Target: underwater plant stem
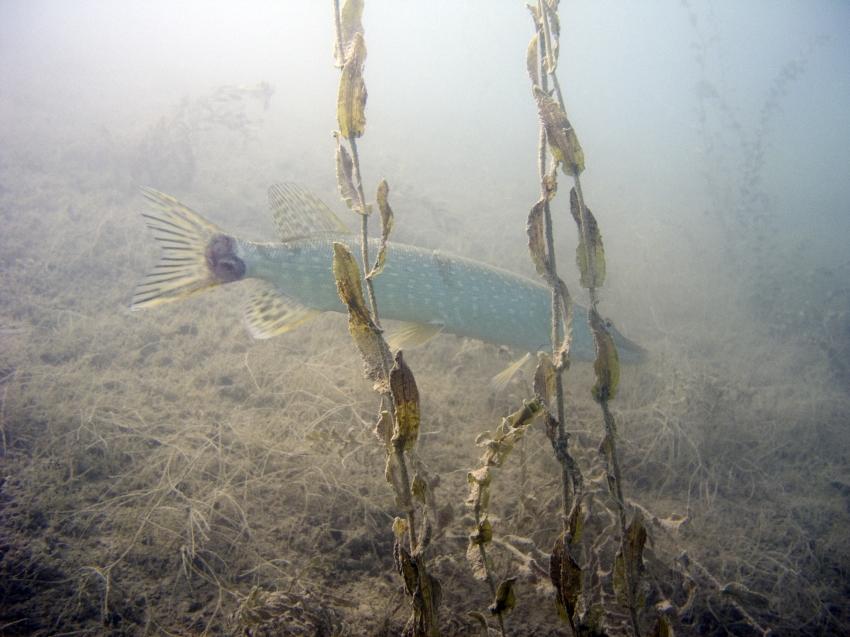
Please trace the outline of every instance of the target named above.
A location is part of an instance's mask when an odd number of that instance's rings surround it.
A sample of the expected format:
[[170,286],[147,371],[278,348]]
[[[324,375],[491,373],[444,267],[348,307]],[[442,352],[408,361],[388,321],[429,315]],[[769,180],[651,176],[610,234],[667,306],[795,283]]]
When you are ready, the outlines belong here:
[[[541,195],[544,199],[544,223],[547,255],[549,262],[549,281],[551,288],[552,321],[551,326],[551,342],[553,354],[559,346],[562,334],[566,328],[563,324],[564,318],[561,314],[562,300],[558,282],[555,254],[551,212],[548,200],[545,180],[547,159],[547,143],[545,129],[541,121],[539,132],[538,161]],[[555,392],[557,427],[556,438],[553,442],[557,459],[561,465],[562,501],[562,509],[564,524],[566,524],[573,504],[573,496],[577,482],[573,473],[574,463],[568,453],[569,437],[565,427],[565,407],[562,372],[558,370],[555,375]],[[547,33],[539,38],[540,56],[540,77],[543,91],[548,91],[548,75],[546,69]],[[542,3],[538,3],[540,13],[545,16]]]
[[[610,457],[608,461],[613,478],[613,494],[617,504],[621,540],[620,550],[624,556],[626,552],[625,545],[627,541],[627,524],[625,506],[622,489],[621,474],[618,456],[616,452],[616,423],[614,417],[609,408],[607,398],[599,401],[603,415],[606,433],[610,440]],[[632,580],[632,573],[628,567],[623,568],[624,587],[627,593],[628,607],[631,624],[635,636],[640,637],[641,633],[638,621],[636,602],[633,594],[635,584]]]
[[[359,200],[361,219],[361,254],[363,270],[364,274],[370,271],[369,261],[368,238],[368,217],[366,203],[362,183],[358,150],[355,137],[347,139],[351,151],[353,170],[353,174]],[[373,320],[378,328],[381,328],[377,303],[371,278],[366,277],[365,280]]]
[[[543,36],[541,46],[546,48],[542,57],[542,64],[546,64],[546,56],[545,51],[551,51],[552,41],[551,28],[547,11],[544,7],[542,0],[538,0],[538,7],[543,23]],[[541,88],[545,91],[547,90],[546,81],[546,76],[551,77],[554,89],[559,102],[563,109],[564,103],[558,79],[554,71],[554,65],[550,72],[547,67],[542,69],[541,78],[543,85]]]
[[399,477],[401,484],[400,493],[397,494],[402,502],[407,520],[408,526],[408,537],[411,555],[416,551],[418,543],[416,531],[416,525],[415,508],[412,501],[411,494],[411,484],[405,455],[402,448],[396,447],[394,450],[396,460],[399,470]]
[[[488,585],[491,592],[491,597],[495,600],[497,592],[495,580],[491,571],[484,542],[479,542],[477,546],[480,554]],[[473,510],[477,529],[481,529],[481,502],[479,498],[475,503]],[[503,615],[502,613],[497,613],[497,617],[502,637],[507,636]]]
[[[353,135],[346,138],[351,152],[354,183],[357,192],[359,209],[361,216],[361,253],[363,273],[369,272],[368,228],[368,211],[362,181],[359,156],[356,139]],[[340,57],[344,59],[345,55],[343,48],[342,30],[339,0],[333,0],[333,8],[336,42]],[[374,323],[380,328],[380,319],[373,284],[370,278],[364,276],[371,310]]]
[[335,28],[335,33],[337,45],[337,50],[339,51],[340,57],[344,57],[340,11],[339,0],[333,0],[333,9]]

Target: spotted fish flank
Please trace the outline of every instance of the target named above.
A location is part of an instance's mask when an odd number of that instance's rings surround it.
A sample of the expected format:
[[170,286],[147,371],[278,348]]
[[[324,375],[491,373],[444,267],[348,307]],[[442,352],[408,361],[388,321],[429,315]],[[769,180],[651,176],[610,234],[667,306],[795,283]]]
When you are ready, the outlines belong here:
[[[354,254],[359,253],[359,243],[329,208],[313,195],[296,184],[283,184],[269,189],[269,203],[282,240],[278,243],[261,243],[230,236],[169,196],[152,190],[143,191],[155,210],[144,215],[163,249],[162,260],[134,294],[132,309],[139,309],[178,299],[210,287],[243,279],[261,280],[262,288],[249,302],[244,315],[249,330],[255,338],[267,338],[293,330],[324,311],[346,312],[339,299],[332,271],[333,242],[343,242]],[[550,291],[545,285],[514,273],[475,261],[399,243],[389,243],[389,256],[384,272],[373,280],[383,318],[405,322],[394,343],[419,343],[442,331],[533,352],[549,348],[550,312]],[[594,354],[592,335],[584,321],[575,321],[572,351],[573,358],[592,359]],[[611,328],[623,360],[637,360],[642,350]],[[378,253],[379,239],[370,240],[370,253]]]

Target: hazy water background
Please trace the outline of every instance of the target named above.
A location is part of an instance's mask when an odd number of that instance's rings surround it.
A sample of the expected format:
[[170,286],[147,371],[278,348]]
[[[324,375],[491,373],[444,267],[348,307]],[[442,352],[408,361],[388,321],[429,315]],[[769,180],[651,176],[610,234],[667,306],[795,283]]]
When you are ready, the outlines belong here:
[[[708,415],[699,441],[726,437],[731,448],[771,449],[799,445],[807,458],[829,457],[810,472],[850,488],[843,429],[850,372],[850,5],[844,2],[670,2],[563,2],[560,77],[569,114],[587,155],[584,189],[604,236],[609,266],[602,307],[617,325],[670,367],[654,368],[653,400],[680,392],[686,404],[707,403],[751,409],[719,432]],[[259,239],[273,237],[264,191],[273,181],[298,181],[338,208],[332,154],[338,72],[333,66],[330,2],[20,2],[0,0],[0,185],[3,244],[0,265],[2,338],[6,444],[13,449],[16,428],[57,406],[74,418],[104,407],[146,404],[155,418],[178,354],[151,371],[145,350],[164,322],[182,333],[182,347],[204,353],[180,368],[189,381],[203,373],[229,379],[207,329],[233,326],[226,338],[240,358],[254,352],[283,351],[300,362],[313,360],[330,386],[341,372],[328,352],[349,352],[341,322],[321,321],[308,335],[304,352],[293,341],[252,350],[238,331],[238,291],[139,316],[126,311],[132,288],[156,257],[143,236],[139,184],[172,192],[221,225]],[[524,220],[536,197],[537,114],[524,65],[531,24],[523,2],[367,1],[364,20],[367,48],[368,124],[360,146],[367,185],[387,178],[396,215],[396,239],[463,254],[531,275]],[[275,88],[267,109],[249,97],[235,108],[252,122],[233,132],[203,117],[202,106],[218,86],[254,86],[263,80]],[[555,214],[563,274],[578,297],[572,258],[575,232],[562,196]],[[99,355],[106,361],[79,373],[97,389],[68,389],[57,379],[66,367]],[[637,414],[648,382],[636,372],[625,375],[623,411]],[[438,389],[440,355],[414,354],[414,369]],[[25,369],[62,390],[33,398],[18,384]],[[134,394],[104,390],[100,375],[145,379]],[[814,541],[847,528],[838,513],[815,530],[799,531]],[[199,394],[194,405],[228,415],[232,410]],[[758,471],[777,472],[785,457],[764,455]],[[771,445],[764,435],[776,413],[789,414],[789,423],[776,424]],[[725,392],[709,398],[694,388],[717,382]],[[193,127],[189,135],[175,117],[182,103]],[[199,319],[202,336],[192,340],[193,313],[216,313]],[[806,464],[800,463],[796,491],[807,489]],[[355,378],[346,376],[362,402],[370,398]],[[487,378],[490,353],[473,362]],[[840,555],[831,573],[848,572]],[[441,343],[439,351],[457,351],[457,343]],[[134,346],[144,353],[123,362]]]
[[[570,115],[585,141],[589,169],[584,177],[610,248],[609,302],[626,304],[628,317],[654,306],[702,304],[701,310],[722,315],[753,262],[729,264],[727,253],[736,229],[720,230],[747,212],[736,211],[743,185],[756,178],[764,214],[784,257],[767,264],[768,269],[788,266],[791,259],[805,269],[846,263],[845,237],[850,228],[848,163],[848,7],[842,2],[718,3],[694,7],[698,29],[692,28],[687,8],[676,2],[610,4],[602,2],[566,5],[562,78]],[[8,161],[27,158],[73,174],[80,166],[69,145],[95,163],[100,160],[132,185],[121,162],[147,129],[184,99],[198,98],[219,85],[270,82],[276,91],[256,142],[216,155],[216,147],[205,148],[209,186],[236,191],[244,180],[228,177],[228,169],[249,171],[260,183],[292,178],[331,194],[334,178],[327,162],[334,119],[336,72],[325,55],[333,32],[322,3],[254,3],[239,10],[228,3],[117,3],[5,2],[2,11],[3,136]],[[536,113],[522,61],[528,36],[524,3],[378,2],[368,5],[369,133],[361,143],[369,162],[367,181],[383,176],[402,194],[407,187],[442,201],[472,235],[455,244],[437,228],[431,242],[527,270],[521,223],[535,193]],[[770,90],[789,63],[799,63],[799,72],[773,96]],[[245,206],[263,207],[263,191],[259,187],[244,193]],[[401,230],[431,222],[418,216],[406,223],[400,200]],[[746,144],[763,144],[763,157],[748,161]],[[740,128],[734,131],[722,108],[728,108]],[[698,122],[702,110],[708,112],[705,128]],[[206,187],[201,175],[193,189]]]

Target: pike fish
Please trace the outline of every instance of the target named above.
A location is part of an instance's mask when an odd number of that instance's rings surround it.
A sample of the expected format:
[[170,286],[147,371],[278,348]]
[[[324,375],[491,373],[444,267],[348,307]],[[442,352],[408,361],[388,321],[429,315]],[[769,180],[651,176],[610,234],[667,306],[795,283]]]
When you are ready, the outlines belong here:
[[[132,310],[152,307],[184,298],[217,286],[247,279],[259,280],[258,289],[245,308],[245,322],[252,337],[263,339],[289,332],[322,313],[348,311],[339,298],[332,270],[333,242],[341,242],[357,255],[360,242],[322,201],[298,184],[281,184],[269,188],[269,200],[280,242],[255,242],[231,235],[167,194],[151,189],[141,189],[152,209],[142,214],[162,250],[160,261],[134,291]],[[551,292],[546,285],[498,267],[405,244],[389,242],[386,267],[373,281],[382,318],[403,322],[388,339],[395,348],[420,343],[443,331],[531,353],[549,349]],[[594,359],[593,338],[585,320],[573,321],[572,359]],[[639,361],[644,350],[608,325],[623,361]],[[377,240],[370,240],[373,255],[379,248]]]

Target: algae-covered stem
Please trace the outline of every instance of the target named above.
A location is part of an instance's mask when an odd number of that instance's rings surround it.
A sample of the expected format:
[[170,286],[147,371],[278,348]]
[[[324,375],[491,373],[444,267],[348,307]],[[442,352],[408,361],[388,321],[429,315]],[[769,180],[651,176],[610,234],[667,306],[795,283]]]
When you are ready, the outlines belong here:
[[[358,150],[355,137],[347,138],[351,151],[353,170],[353,174],[361,215],[361,253],[362,265],[364,273],[369,271],[368,226],[368,219],[366,203],[362,182]],[[333,0],[335,31],[337,46],[340,55],[344,56],[339,0]],[[366,278],[365,281],[371,310],[375,324],[380,328],[380,319],[373,284],[370,278]],[[388,378],[388,370],[386,370]]]
[[[589,293],[588,321],[591,325],[597,352],[597,387],[602,384],[601,376],[610,371],[601,371],[611,364],[603,359],[608,353],[609,344],[599,342],[602,337],[597,327],[600,322],[597,310],[598,300],[597,287],[596,249],[591,232],[589,217],[590,213],[586,209],[579,175],[582,167],[572,160],[570,173],[574,180],[577,210],[576,218],[583,248],[583,267],[582,278]],[[603,447],[608,465],[609,480],[612,484],[612,494],[615,499],[620,530],[620,553],[625,556],[626,549],[627,527],[625,505],[622,489],[620,468],[616,450],[616,422],[608,403],[613,388],[609,386],[594,392],[602,412],[605,431],[605,443]],[[548,94],[547,78],[551,77],[561,114],[566,112],[563,98],[554,69],[553,40],[548,8],[542,0],[538,0],[537,9],[539,20],[537,24],[541,55],[539,74],[542,92]],[[624,568],[624,576],[631,626],[636,637],[640,634],[632,576],[628,568]],[[551,275],[555,274],[553,245],[551,233],[551,218],[548,203],[544,204],[544,218],[546,239]],[[545,151],[546,139],[541,125],[541,150],[539,158],[542,196],[547,203],[547,185],[545,181]],[[563,406],[563,397],[559,374],[556,378],[559,417],[558,430],[559,443],[567,444],[566,435],[561,417]],[[556,343],[558,317],[554,305],[559,293],[556,287],[557,280],[553,278],[553,348]],[[565,500],[567,468],[563,460]],[[564,446],[565,457],[569,457]],[[547,59],[547,53],[553,57]]]
[[[607,394],[600,396],[598,400],[603,416],[606,437],[610,442],[610,456],[608,460],[613,478],[613,494],[616,501],[622,551],[627,537],[627,520],[622,485],[620,464],[616,448],[616,420],[609,407],[609,400]],[[588,289],[590,301],[588,308],[588,320],[591,321],[591,313],[597,313],[598,295],[595,283],[597,279],[595,259],[591,258],[591,243],[588,227],[587,212],[585,206],[580,177],[577,171],[573,174],[579,213],[578,218],[580,232],[584,246],[584,253],[585,263],[588,270],[590,285]],[[628,606],[633,630],[635,635],[641,635],[637,616],[635,600],[630,599]],[[633,591],[633,584],[630,580],[631,574],[628,569],[624,569],[624,576],[627,591]],[[596,331],[592,330],[595,340],[597,336]],[[559,94],[559,103],[564,107]]]
[[[482,559],[482,563],[484,566],[486,579],[491,592],[492,597],[495,601],[497,593],[497,587],[491,570],[488,566],[488,558],[484,542],[478,542],[478,549]],[[479,498],[475,503],[473,510],[475,518],[476,529],[481,529],[482,525],[481,516],[481,502]],[[504,637],[507,635],[503,613],[496,613],[501,635]]]
[[[538,152],[538,169],[541,187],[541,196],[544,202],[544,220],[546,247],[550,271],[549,276],[552,292],[552,314],[551,339],[553,354],[560,342],[565,328],[563,324],[561,291],[558,285],[552,221],[546,182],[546,157],[547,143],[545,129],[541,121]],[[573,497],[580,482],[580,477],[568,452],[569,438],[565,424],[565,404],[562,375],[560,371],[555,374],[555,392],[557,423],[557,438],[554,442],[556,455],[561,465],[562,477],[562,506],[565,525],[573,505]],[[548,74],[546,64],[548,45],[549,40],[547,22],[538,38],[540,50],[540,81],[544,92],[548,90]],[[539,0],[537,10],[545,17],[546,13]]]
[[[360,170],[358,150],[357,149],[356,139],[352,137],[348,140],[351,151],[353,168],[353,174],[358,195],[361,212],[361,255],[364,271],[369,272],[368,226],[368,217]],[[371,277],[366,277],[365,280],[371,310],[375,324],[380,328],[381,327],[377,304],[373,284]]]
[[[625,546],[627,535],[627,521],[619,461],[616,449],[616,420],[609,407],[609,396],[607,391],[599,393],[598,400],[603,417],[606,438],[608,442],[607,460],[610,465],[609,471],[613,480],[613,495],[616,502],[620,534],[621,552],[625,553]],[[588,311],[588,322],[593,323],[593,315],[597,313],[598,297],[596,286],[597,278],[596,263],[591,252],[593,243],[590,236],[588,217],[578,168],[574,167],[572,174],[574,181],[578,211],[577,220],[584,252],[584,262],[587,269],[589,302]],[[623,576],[629,600],[628,607],[632,629],[637,637],[641,634],[637,615],[636,600],[632,599],[633,584],[629,568],[624,568]],[[538,4],[544,25],[546,44],[550,42],[550,29],[547,13],[541,6],[542,0]],[[551,73],[558,102],[561,108],[565,113],[565,106],[556,75]],[[593,337],[596,342],[597,356],[601,355],[597,331],[593,329]],[[544,83],[547,74],[541,71],[541,78]],[[547,226],[547,241],[549,230]]]
[[[345,138],[351,151],[353,177],[358,200],[361,223],[361,254],[363,273],[369,272],[368,227],[368,210],[362,183],[360,164],[356,139],[353,135]],[[411,496],[411,487],[409,473],[403,448],[396,447],[394,451],[395,459],[399,470],[400,494],[408,524],[408,538],[411,552],[416,550],[418,543],[416,528],[415,511]],[[340,55],[344,60],[345,54],[342,32],[340,5],[339,0],[333,0],[334,21],[337,46]],[[364,277],[373,321],[380,330],[380,322],[377,302],[372,282],[369,277]],[[392,419],[396,419],[396,407],[391,391],[382,392],[382,401]],[[388,362],[383,358],[381,362],[383,376],[389,385],[390,371]]]

